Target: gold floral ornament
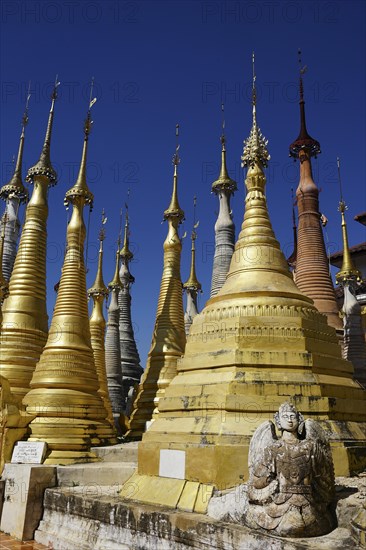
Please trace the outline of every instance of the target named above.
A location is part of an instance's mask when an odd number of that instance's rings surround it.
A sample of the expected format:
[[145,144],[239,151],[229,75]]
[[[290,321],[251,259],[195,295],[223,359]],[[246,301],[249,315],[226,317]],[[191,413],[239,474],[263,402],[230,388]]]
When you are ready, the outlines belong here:
[[267,167],[270,156],[267,147],[268,141],[262,134],[257,124],[256,113],[256,89],[255,85],[256,79],[254,61],[254,51],[252,57],[253,76],[252,95],[252,109],[253,121],[251,130],[248,138],[244,142],[244,147],[243,154],[241,158],[242,162],[242,167],[252,166],[259,161],[263,167]]

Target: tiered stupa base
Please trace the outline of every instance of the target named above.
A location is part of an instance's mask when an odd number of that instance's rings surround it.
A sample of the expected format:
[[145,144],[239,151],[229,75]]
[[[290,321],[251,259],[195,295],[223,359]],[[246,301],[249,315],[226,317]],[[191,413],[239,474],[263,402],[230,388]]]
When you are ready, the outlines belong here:
[[[184,358],[178,362],[178,374],[166,389],[164,398],[160,401],[158,418],[144,435],[139,447],[138,473],[132,481],[137,485],[132,499],[149,503],[149,492],[153,489],[161,494],[166,493],[167,478],[181,477],[169,480],[170,496],[162,497],[162,504],[177,506],[186,482],[195,482],[197,491],[200,486],[227,489],[243,482],[248,477],[248,453],[250,440],[257,427],[266,420],[271,419],[283,401],[291,400],[306,418],[310,417],[319,421],[330,438],[336,475],[348,475],[366,468],[366,393],[352,377],[352,365],[341,358],[335,330],[327,325],[325,316],[320,314],[309,304],[308,308],[292,299],[293,306],[271,305],[271,298],[247,298],[246,303],[234,296],[226,297],[225,304],[216,304],[217,298],[211,299],[205,309],[193,322]],[[161,451],[171,451],[170,462],[181,461],[181,472],[164,470]]]
[[20,403],[28,391],[32,376],[47,339],[47,333],[37,329],[33,329],[26,325],[15,327],[13,323],[9,324],[14,326],[7,326],[3,325],[0,337],[1,358],[0,373],[9,381],[13,395],[17,398]]
[[45,464],[70,464],[80,462],[89,462],[98,460],[95,454],[90,451],[91,446],[103,444],[97,435],[104,430],[105,426],[99,422],[93,422],[89,420],[61,418],[54,418],[38,416],[31,424],[31,436],[27,439],[30,441],[47,441],[47,452]]
[[102,400],[96,391],[94,394],[79,390],[61,387],[57,389],[35,388],[30,390],[23,401],[27,408],[27,412],[37,416],[30,425],[31,435],[28,441],[46,441],[48,448],[48,454],[45,463],[59,463],[63,464],[96,460],[95,456],[90,451],[90,446],[110,445],[111,426],[106,418],[107,414],[103,406]]

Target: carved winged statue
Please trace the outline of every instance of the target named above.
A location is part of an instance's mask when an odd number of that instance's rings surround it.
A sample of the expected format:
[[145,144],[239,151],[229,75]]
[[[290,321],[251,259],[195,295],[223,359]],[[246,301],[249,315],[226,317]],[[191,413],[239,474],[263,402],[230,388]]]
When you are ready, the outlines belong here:
[[291,403],[283,403],[273,418],[281,434],[278,438],[274,423],[268,420],[258,427],[251,440],[249,451],[248,509],[244,521],[250,528],[266,530],[274,534],[287,537],[306,537],[323,535],[335,528],[337,524],[334,509],[335,486],[334,481],[334,471],[330,447],[325,434],[319,423],[309,419],[304,421],[303,417]]

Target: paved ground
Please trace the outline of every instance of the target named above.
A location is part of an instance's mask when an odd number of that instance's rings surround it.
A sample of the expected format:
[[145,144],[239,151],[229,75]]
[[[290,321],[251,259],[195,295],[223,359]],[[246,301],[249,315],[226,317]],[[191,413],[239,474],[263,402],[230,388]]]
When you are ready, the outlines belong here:
[[0,532],[0,550],[46,550],[47,547],[33,541],[23,542],[13,538],[5,534]]

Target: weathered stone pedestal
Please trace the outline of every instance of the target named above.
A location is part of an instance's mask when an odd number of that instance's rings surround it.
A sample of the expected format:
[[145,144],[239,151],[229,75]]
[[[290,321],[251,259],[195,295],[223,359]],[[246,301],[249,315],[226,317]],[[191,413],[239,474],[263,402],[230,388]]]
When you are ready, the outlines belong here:
[[134,502],[127,503],[111,492],[110,488],[105,487],[102,493],[98,489],[94,495],[83,487],[67,487],[47,490],[45,494],[45,511],[35,536],[36,541],[45,545],[52,544],[55,550],[218,550],[333,550],[356,549],[357,545],[352,539],[347,526],[341,521],[341,526],[326,536],[296,539],[286,539],[257,532],[249,529],[240,524],[217,520],[202,514],[174,510],[155,505],[145,505]]
[[[64,486],[47,489],[44,495],[44,512],[34,536],[37,542],[51,546],[56,550],[198,550],[206,549],[241,550],[341,550],[359,548],[352,538],[350,528],[351,519],[357,514],[364,504],[361,478],[337,478],[337,508],[338,528],[327,535],[320,537],[293,539],[286,539],[248,529],[243,525],[242,518],[247,501],[245,496],[246,486],[242,484],[234,490],[217,492],[212,496],[201,489],[199,495],[195,494],[197,484],[180,479],[174,480],[181,483],[183,492],[179,509],[168,508],[157,504],[162,495],[151,492],[151,504],[141,504],[133,501],[136,489],[133,475],[123,486],[126,499],[121,499],[121,483],[111,477],[109,486],[107,472],[111,473],[111,465],[127,466],[137,461],[137,443],[128,443],[115,446],[95,449],[99,459],[99,471],[95,472],[94,483],[85,478],[87,470],[95,465],[85,464],[84,477],[79,477],[74,465],[63,467],[64,473],[70,470],[69,481],[57,479]],[[179,475],[179,465],[170,464],[171,474]],[[172,478],[165,478],[167,484],[172,483]]]
[[20,540],[32,540],[36,529],[42,516],[43,510],[43,498],[45,489],[56,485],[56,468],[51,466],[22,464],[6,464],[3,473],[3,478],[5,481],[5,491],[3,508],[1,520],[0,530]]

